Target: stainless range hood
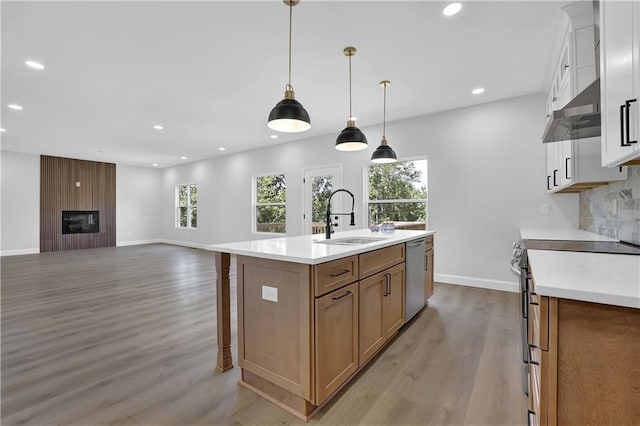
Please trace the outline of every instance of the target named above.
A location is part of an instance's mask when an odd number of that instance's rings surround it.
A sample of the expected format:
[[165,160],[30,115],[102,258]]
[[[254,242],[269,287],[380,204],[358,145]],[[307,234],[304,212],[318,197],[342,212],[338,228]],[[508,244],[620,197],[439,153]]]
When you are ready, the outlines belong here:
[[552,112],[542,137],[544,143],[567,140],[582,139],[601,136],[600,93],[600,55],[599,0],[592,0],[594,27],[595,67],[595,81],[587,87],[561,109]]
[[601,135],[600,94],[600,80],[598,78],[565,106],[559,110],[553,111],[543,135],[543,143],[553,142],[567,140],[596,137]]

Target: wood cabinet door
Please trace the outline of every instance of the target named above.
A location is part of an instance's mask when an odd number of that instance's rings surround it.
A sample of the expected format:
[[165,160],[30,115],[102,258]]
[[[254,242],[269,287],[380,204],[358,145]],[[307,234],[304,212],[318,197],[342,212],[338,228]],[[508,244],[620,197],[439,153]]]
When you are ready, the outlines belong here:
[[315,316],[316,332],[315,336],[316,358],[316,399],[315,404],[319,405],[345,382],[358,368],[358,283],[356,282],[319,298],[315,298]]
[[382,317],[383,335],[385,341],[395,334],[404,323],[405,311],[405,264],[401,263],[380,273],[387,276],[389,281],[387,294],[383,293]]
[[425,303],[433,295],[434,283],[434,249],[430,249],[425,252]]
[[359,286],[359,362],[361,366],[369,360],[383,345],[385,338],[382,320],[383,298],[386,280],[382,272],[360,281]]

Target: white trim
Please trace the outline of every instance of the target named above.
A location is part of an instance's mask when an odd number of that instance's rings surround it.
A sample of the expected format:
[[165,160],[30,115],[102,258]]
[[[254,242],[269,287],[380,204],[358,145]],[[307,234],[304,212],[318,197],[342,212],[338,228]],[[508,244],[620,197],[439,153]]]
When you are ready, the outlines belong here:
[[10,250],[0,251],[0,257],[9,256],[21,255],[32,254],[36,254],[40,253],[40,252],[39,248],[29,248],[31,249],[26,249]]
[[517,293],[520,291],[519,283],[514,281],[514,282],[494,280],[472,277],[459,276],[446,274],[439,274],[437,272],[434,276],[434,281],[451,284],[495,290]]
[[[312,221],[312,212],[310,208],[312,207],[312,201],[310,196],[311,182],[306,182],[307,177],[319,176],[328,173],[337,172],[332,182],[332,187],[334,190],[342,187],[343,170],[342,163],[334,163],[326,165],[309,166],[302,169],[302,175],[303,179],[302,188],[302,210],[303,214],[302,225],[302,235],[310,233]],[[342,199],[337,197],[335,207],[337,211],[342,211]]]
[[150,239],[148,240],[144,240],[122,241],[117,241],[116,243],[116,247],[121,247],[137,245],[152,244],[156,244],[161,242],[161,240],[157,239]]
[[157,239],[159,240],[155,240],[155,243],[159,243],[173,245],[195,248],[206,250],[211,250],[209,244],[196,243],[192,242],[188,242],[173,240],[161,239]]

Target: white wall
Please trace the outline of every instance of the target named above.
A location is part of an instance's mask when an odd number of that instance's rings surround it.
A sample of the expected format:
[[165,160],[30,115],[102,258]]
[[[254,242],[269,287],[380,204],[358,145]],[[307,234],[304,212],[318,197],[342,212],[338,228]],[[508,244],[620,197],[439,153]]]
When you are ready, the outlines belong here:
[[7,151],[1,151],[0,156],[1,179],[0,183],[1,201],[0,209],[1,222],[0,255],[8,255],[35,253],[39,253],[40,195],[40,157],[36,155],[19,153]]
[[[39,253],[40,203],[40,155],[1,151],[1,179],[0,183],[1,199],[1,238],[0,255]],[[160,234],[160,171],[154,169],[116,165],[116,237],[117,245],[126,245],[157,241]]]
[[[544,126],[544,95],[536,94],[437,114],[388,123],[387,134],[390,144],[401,158],[427,156],[429,180],[429,228],[436,231],[436,279],[447,282],[498,288],[516,288],[516,278],[509,269],[512,242],[519,239],[519,227],[578,227],[578,199],[576,194],[546,195],[545,152],[541,139]],[[214,243],[261,238],[251,234],[251,176],[262,173],[283,172],[287,174],[287,234],[296,236],[302,232],[302,169],[307,167],[341,163],[343,167],[343,186],[355,193],[358,206],[356,222],[360,227],[364,225],[363,170],[381,137],[381,126],[362,129],[369,138],[370,149],[349,154],[333,149],[336,135],[342,128],[337,124],[336,134],[232,155],[163,170],[161,196],[161,239],[198,246]],[[175,230],[175,185],[180,183],[197,183],[199,188],[199,224],[197,230]],[[542,202],[550,205],[550,215],[539,214]]]
[[159,213],[160,203],[159,191],[161,175],[159,170],[147,168],[120,165],[116,165],[116,244],[119,246],[146,243],[157,241],[160,231],[160,217]]

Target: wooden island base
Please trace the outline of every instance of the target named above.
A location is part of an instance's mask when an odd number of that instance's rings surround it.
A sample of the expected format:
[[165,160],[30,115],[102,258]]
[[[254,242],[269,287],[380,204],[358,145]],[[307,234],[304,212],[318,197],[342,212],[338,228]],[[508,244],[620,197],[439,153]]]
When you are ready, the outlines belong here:
[[[238,364],[242,370],[240,385],[263,397],[306,422],[339,392],[381,351],[391,342],[405,322],[405,241],[411,241],[405,237],[403,241],[356,253],[345,251],[345,256],[319,263],[310,264],[237,254]],[[223,300],[217,300],[224,326],[218,337],[219,350],[218,369],[223,371],[231,367],[230,339],[226,331],[229,305]],[[216,253],[217,277],[221,299],[227,299],[224,289],[229,283],[229,258],[227,253]],[[434,236],[416,231],[404,231],[411,239],[422,238],[432,247]],[[426,261],[412,267],[426,268],[425,287],[432,281],[433,265]]]

